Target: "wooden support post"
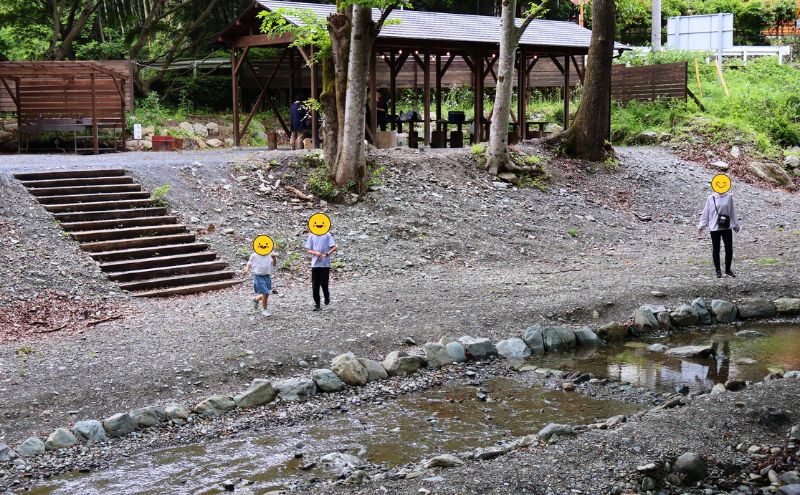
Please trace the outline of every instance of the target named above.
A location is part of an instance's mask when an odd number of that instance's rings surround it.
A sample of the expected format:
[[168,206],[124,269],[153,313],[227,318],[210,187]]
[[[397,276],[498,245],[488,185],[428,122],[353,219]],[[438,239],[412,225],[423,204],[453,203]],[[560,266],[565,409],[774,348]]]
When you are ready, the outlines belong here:
[[391,114],[393,117],[391,121],[391,126],[392,130],[397,131],[396,99],[397,95],[396,86],[396,75],[395,71],[396,57],[394,51],[390,55],[390,64],[389,62],[390,69],[389,73],[390,81],[391,112]]
[[569,129],[569,111],[570,89],[569,82],[570,84],[570,72],[569,55],[565,53],[563,69],[564,73],[564,92],[563,90],[564,98],[564,130]]
[[517,90],[518,92],[518,127],[521,141],[527,139],[527,118],[526,114],[527,108],[527,59],[526,54],[523,48],[520,48],[518,58],[517,70],[518,74]]
[[99,142],[96,101],[96,95],[95,74],[92,70],[91,77],[91,94],[92,92],[91,101],[92,123],[92,135],[93,151],[95,155],[99,154]]
[[289,57],[289,85],[288,92],[289,106],[295,101],[295,71],[296,71],[294,50],[290,50]]
[[125,150],[126,134],[126,107],[125,94],[126,80],[123,78],[120,79],[121,98],[120,109],[121,126],[120,133],[120,151]]
[[437,121],[443,119],[442,114],[442,78],[443,76],[442,71],[441,58],[441,54],[437,53],[435,57],[436,59],[436,79],[435,83],[436,87],[436,117]]
[[233,136],[234,144],[236,147],[240,146],[241,137],[239,130],[239,110],[238,77],[237,49],[232,47],[231,52],[232,84],[232,118]]
[[486,63],[483,53],[476,53],[475,60],[475,66],[477,70],[475,96],[475,123],[476,143],[482,142],[483,138],[483,128],[484,108],[483,104],[484,100],[483,96],[484,88],[485,74],[484,67]]
[[15,89],[17,113],[17,131],[18,149],[18,153],[22,152],[23,135],[22,114],[22,99],[20,96],[19,78],[15,78]]
[[373,140],[372,145],[378,146],[377,135],[378,126],[377,121],[377,78],[376,74],[377,70],[377,51],[373,48],[369,61],[369,79],[370,101],[370,117],[369,126]]
[[[316,110],[314,109],[311,116],[312,120],[312,142],[314,148],[319,148],[319,131],[318,114]],[[317,76],[316,63],[312,63],[310,66],[311,92],[311,98],[318,100]],[[314,50],[313,46],[309,46],[309,60],[313,60]]]
[[423,98],[424,102],[424,120],[423,124],[424,140],[425,147],[430,145],[430,133],[431,101],[430,60],[430,50],[426,48],[424,56],[424,66],[423,70],[424,72],[423,76],[424,80],[423,89],[424,94]]

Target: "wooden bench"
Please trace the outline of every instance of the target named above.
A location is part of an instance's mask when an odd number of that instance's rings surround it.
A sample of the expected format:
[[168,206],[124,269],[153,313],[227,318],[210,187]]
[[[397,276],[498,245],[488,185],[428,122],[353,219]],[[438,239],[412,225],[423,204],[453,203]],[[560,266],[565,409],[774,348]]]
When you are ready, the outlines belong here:
[[[551,122],[547,121],[526,121],[525,135],[530,138],[531,137],[535,137],[540,139],[545,136],[545,127]],[[531,126],[535,126],[539,126],[537,131],[531,131]]]

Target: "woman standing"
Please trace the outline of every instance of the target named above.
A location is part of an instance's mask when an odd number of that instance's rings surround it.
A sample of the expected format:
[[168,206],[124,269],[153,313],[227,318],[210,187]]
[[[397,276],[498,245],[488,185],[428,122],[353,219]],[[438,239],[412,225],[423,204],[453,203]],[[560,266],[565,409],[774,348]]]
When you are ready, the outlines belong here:
[[731,270],[731,266],[733,254],[733,231],[739,232],[740,228],[732,196],[729,192],[731,185],[729,177],[723,174],[718,174],[711,182],[714,193],[708,196],[698,224],[698,238],[705,227],[709,228],[712,244],[712,257],[716,271],[717,278],[721,278],[722,274],[720,264],[720,241],[725,244],[725,274],[731,277],[736,277]]

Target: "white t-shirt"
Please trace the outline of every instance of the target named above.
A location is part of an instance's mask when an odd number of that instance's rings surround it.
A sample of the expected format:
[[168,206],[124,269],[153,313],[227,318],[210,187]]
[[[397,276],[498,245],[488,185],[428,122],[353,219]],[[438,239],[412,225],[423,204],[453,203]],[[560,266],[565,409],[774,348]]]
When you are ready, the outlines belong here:
[[277,254],[274,252],[269,255],[265,256],[260,255],[254,252],[249,259],[249,262],[253,270],[253,273],[257,275],[271,275],[273,271],[273,265],[272,256]]

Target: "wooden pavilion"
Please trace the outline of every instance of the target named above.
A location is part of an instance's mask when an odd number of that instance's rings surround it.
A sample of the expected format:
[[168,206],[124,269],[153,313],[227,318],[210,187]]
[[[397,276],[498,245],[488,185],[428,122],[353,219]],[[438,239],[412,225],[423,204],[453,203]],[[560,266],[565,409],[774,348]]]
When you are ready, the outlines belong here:
[[[476,117],[484,115],[483,91],[488,81],[496,80],[496,64],[500,35],[500,17],[403,10],[395,10],[389,18],[395,22],[385,25],[375,43],[369,69],[370,95],[370,115],[367,133],[373,137],[377,135],[377,72],[380,64],[386,64],[389,73],[390,113],[396,115],[397,78],[406,66],[415,65],[421,70],[423,82],[423,133],[425,145],[430,145],[431,123],[442,123],[442,80],[455,61],[463,61],[469,68]],[[306,3],[276,0],[257,0],[215,38],[215,42],[229,48],[231,53],[234,139],[236,146],[261,105],[266,101],[276,114],[285,132],[290,131],[270,94],[277,72],[285,65],[290,75],[289,90],[291,96],[295,83],[296,63],[291,35],[271,36],[260,33],[261,20],[256,16],[263,10],[298,9],[313,12],[318,18],[325,18],[335,12],[335,5]],[[532,86],[532,72],[539,61],[550,61],[561,73],[565,126],[569,125],[570,88],[584,77],[583,58],[588,52],[592,32],[570,21],[534,20],[521,39],[516,62],[515,86],[521,88],[517,111],[521,137],[528,138],[526,109],[529,90]],[[241,124],[240,109],[240,78],[244,70],[256,80],[260,93],[253,108]],[[259,75],[248,58],[250,48],[267,47],[279,49],[279,58],[269,74]],[[310,89],[312,98],[319,98],[320,72],[310,65]],[[473,140],[483,135],[483,119],[475,118]],[[312,48],[297,49],[306,64],[313,58]],[[317,117],[312,117],[314,145],[318,147]],[[283,15],[287,22],[302,26],[302,20],[292,15]],[[374,20],[381,16],[377,10],[373,14]],[[437,120],[432,120],[432,104]]]

